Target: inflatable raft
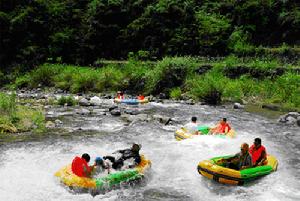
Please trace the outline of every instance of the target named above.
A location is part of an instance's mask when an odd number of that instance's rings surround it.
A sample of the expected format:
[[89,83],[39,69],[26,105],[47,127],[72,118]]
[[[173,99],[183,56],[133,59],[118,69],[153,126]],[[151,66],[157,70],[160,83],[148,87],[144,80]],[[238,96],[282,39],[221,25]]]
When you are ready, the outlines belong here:
[[238,170],[231,169],[221,166],[225,164],[221,164],[218,162],[220,159],[224,159],[234,156],[232,155],[228,156],[215,157],[208,160],[201,161],[198,165],[198,172],[203,176],[209,179],[214,180],[220,183],[236,185],[243,185],[243,184],[270,173],[277,170],[278,163],[276,158],[273,156],[268,155],[267,158],[267,164],[264,165],[246,169],[238,171]]
[[71,169],[71,165],[68,165],[64,167],[57,172],[56,171],[55,176],[59,178],[62,183],[69,187],[79,189],[101,190],[108,189],[125,182],[129,182],[137,180],[143,178],[144,174],[145,171],[151,167],[151,161],[146,159],[142,154],[141,159],[142,159],[140,164],[134,168],[115,172],[107,175],[100,178],[93,178],[79,177],[73,173]]
[[137,99],[121,99],[115,98],[114,101],[116,103],[121,103],[131,105],[144,104],[149,102],[149,100],[145,98],[146,99],[141,100]]
[[[182,128],[177,130],[176,130],[174,135],[176,140],[178,140],[178,141],[186,139],[191,138],[196,135],[188,133],[186,129]],[[234,130],[232,129],[226,134],[215,134],[213,135],[219,137],[223,138],[227,137],[232,138],[234,138],[236,134]],[[210,128],[207,126],[199,126],[198,129],[201,133],[201,135],[210,135],[209,132]],[[196,136],[198,136],[197,134]]]

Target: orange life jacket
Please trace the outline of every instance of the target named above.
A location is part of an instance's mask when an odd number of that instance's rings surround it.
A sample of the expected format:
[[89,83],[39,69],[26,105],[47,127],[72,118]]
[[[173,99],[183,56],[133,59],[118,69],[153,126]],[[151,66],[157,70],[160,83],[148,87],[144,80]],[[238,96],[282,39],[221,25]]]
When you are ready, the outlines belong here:
[[72,164],[72,172],[76,175],[80,177],[87,177],[87,176],[84,171],[84,166],[89,173],[90,171],[90,167],[89,167],[87,162],[83,159],[80,157],[77,156],[73,159]]
[[144,100],[144,96],[143,95],[139,95],[141,96],[138,96],[138,100]]
[[117,97],[119,99],[124,99],[124,95],[122,95],[118,94]]
[[255,164],[256,164],[256,162],[261,156],[263,151],[267,152],[266,151],[265,147],[261,145],[256,151],[255,146],[256,145],[252,145],[249,150],[250,155],[251,153],[252,159],[252,163]]
[[227,132],[228,132],[232,129],[231,128],[228,123],[223,123],[225,124],[221,124],[220,131],[220,133],[225,133],[226,130],[226,126],[228,128]]

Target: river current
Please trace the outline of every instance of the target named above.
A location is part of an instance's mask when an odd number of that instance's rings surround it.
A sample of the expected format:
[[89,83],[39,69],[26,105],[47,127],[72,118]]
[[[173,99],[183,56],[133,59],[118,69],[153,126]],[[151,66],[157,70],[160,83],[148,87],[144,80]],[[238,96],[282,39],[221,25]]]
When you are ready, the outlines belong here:
[[[50,200],[57,201],[71,200],[75,201],[104,200],[110,201],[119,200],[129,201],[134,200],[140,200],[152,201],[156,200],[179,201],[183,200],[196,201],[268,200],[272,201],[295,200],[300,200],[300,129],[296,126],[289,126],[277,123],[275,119],[270,119],[241,110],[236,110],[226,107],[214,107],[202,105],[188,105],[176,103],[151,103],[137,107],[129,106],[133,109],[143,109],[149,114],[160,114],[177,119],[173,125],[165,125],[155,121],[137,121],[133,123],[124,122],[121,118],[108,115],[67,115],[60,117],[64,125],[70,131],[54,131],[47,134],[47,136],[27,141],[6,144],[0,146],[0,201],[28,201],[37,200],[46,201]],[[74,193],[63,186],[53,174],[65,165],[71,162],[74,156],[87,152],[91,155],[92,161],[96,156],[108,154],[116,150],[130,147],[133,141],[142,145],[141,153],[152,161],[151,171],[147,174],[144,182],[136,185],[117,189],[94,196],[88,193]],[[274,155],[279,161],[278,171],[242,186],[231,186],[220,184],[202,177],[197,171],[197,164],[202,160],[216,156],[232,154],[239,152],[241,143],[246,142],[252,145],[254,137],[260,137],[269,154]],[[237,137],[233,139],[226,139],[209,136],[202,136],[177,142],[174,137],[175,130],[190,120],[191,116],[197,116],[199,125],[213,126],[221,117],[227,117],[228,121],[237,132]]]

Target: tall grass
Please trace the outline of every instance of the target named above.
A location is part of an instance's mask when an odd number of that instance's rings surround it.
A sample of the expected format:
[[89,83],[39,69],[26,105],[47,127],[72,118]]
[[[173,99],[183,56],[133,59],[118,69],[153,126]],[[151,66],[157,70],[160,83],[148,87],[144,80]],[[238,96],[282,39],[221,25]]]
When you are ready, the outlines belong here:
[[[25,86],[32,87],[42,85],[49,86],[53,86],[76,93],[79,92],[109,92],[119,90],[127,90],[133,93],[158,94],[162,92],[174,99],[180,99],[182,90],[188,95],[197,100],[208,102],[212,104],[218,104],[225,101],[238,101],[247,100],[276,103],[293,107],[299,107],[299,85],[300,81],[299,74],[291,73],[290,69],[300,66],[295,65],[287,65],[276,59],[270,58],[240,58],[232,55],[223,59],[213,60],[205,60],[197,58],[187,57],[167,57],[160,61],[156,62],[145,62],[132,59],[121,64],[109,63],[103,67],[95,69],[96,68],[63,65],[59,64],[45,64],[39,68],[17,79],[15,85],[20,87]],[[202,64],[214,66],[204,74],[198,75],[197,73]],[[286,73],[282,75],[278,74],[273,75],[277,67],[286,67]],[[234,74],[236,70],[237,76],[231,76],[228,72]]]
[[32,109],[22,106],[18,106],[16,100],[16,95],[17,94],[13,93],[10,95],[5,94],[0,92],[0,133],[7,132],[14,132],[27,131],[33,128],[37,131],[43,131],[45,127],[44,125],[45,119],[43,114],[40,110]]
[[163,60],[158,62],[152,70],[148,71],[147,76],[146,89],[146,93],[150,93],[157,94],[161,92],[167,92],[172,88],[181,86],[184,82],[187,76],[188,76],[193,73],[198,64],[196,59],[191,57],[180,57],[168,58],[168,57],[163,59]]

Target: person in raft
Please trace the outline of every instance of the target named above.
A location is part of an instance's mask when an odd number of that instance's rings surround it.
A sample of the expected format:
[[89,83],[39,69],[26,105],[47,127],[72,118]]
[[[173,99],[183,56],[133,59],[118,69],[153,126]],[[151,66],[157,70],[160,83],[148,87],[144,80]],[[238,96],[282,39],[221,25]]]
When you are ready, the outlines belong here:
[[249,153],[249,146],[247,143],[243,143],[241,146],[241,152],[236,154],[232,157],[230,158],[218,160],[220,161],[217,161],[225,164],[225,167],[237,170],[241,170],[246,169],[252,167],[252,159],[250,154]]
[[141,146],[137,144],[134,143],[130,149],[119,150],[113,153],[113,154],[118,153],[122,154],[120,155],[122,156],[117,159],[112,156],[104,156],[103,159],[106,160],[110,160],[112,163],[112,168],[117,170],[122,168],[124,164],[124,161],[129,159],[133,159],[134,161],[132,165],[129,165],[129,168],[133,168],[141,162],[141,157],[139,153]]
[[259,138],[255,138],[254,141],[254,143],[250,148],[249,152],[252,157],[253,167],[254,165],[254,167],[263,165],[267,163],[267,157],[266,148],[262,145],[261,144],[261,139]]
[[146,98],[142,95],[140,93],[137,97],[138,100],[144,100]]
[[192,117],[191,120],[192,121],[188,123],[183,126],[183,130],[184,129],[189,133],[195,135],[196,135],[200,134],[198,130],[197,119],[197,117]]
[[210,134],[224,134],[226,135],[231,129],[230,125],[227,123],[227,119],[225,118],[223,118],[218,125],[210,129]]
[[94,169],[93,173],[96,173],[94,174],[105,172],[103,171],[107,170],[109,175],[110,173],[110,165],[105,161],[104,160],[102,157],[99,156],[95,158],[95,165],[96,165]]
[[117,94],[117,98],[120,99],[124,99],[124,93],[120,91],[118,91]]
[[79,177],[90,177],[93,170],[96,165],[96,162],[94,165],[90,166],[88,164],[90,160],[90,158],[89,154],[85,153],[80,156],[82,157],[77,156],[73,159],[71,167],[73,173]]

